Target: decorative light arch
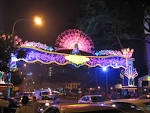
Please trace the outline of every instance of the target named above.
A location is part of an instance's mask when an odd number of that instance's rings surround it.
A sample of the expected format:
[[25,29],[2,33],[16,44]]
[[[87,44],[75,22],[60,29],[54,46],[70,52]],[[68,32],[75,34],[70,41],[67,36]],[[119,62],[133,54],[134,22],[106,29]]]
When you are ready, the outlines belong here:
[[[123,70],[122,70],[120,74],[122,78],[126,77],[128,79],[128,83],[126,84],[122,84],[126,87],[135,87],[134,84],[134,78],[138,75],[136,70],[133,65],[134,58],[132,58],[132,55],[134,51],[133,49],[126,48],[128,49],[122,49],[121,51],[115,50],[101,50],[94,53],[96,55],[91,56],[87,56],[79,55],[78,52],[80,50],[91,53],[93,53],[92,48],[93,50],[94,46],[90,38],[84,33],[82,31],[73,29],[74,30],[68,30],[59,35],[57,40],[56,43],[60,47],[64,49],[73,49],[73,50],[72,54],[61,53],[55,52],[55,49],[44,44],[32,42],[26,42],[21,45],[20,48],[27,49],[28,51],[26,58],[20,59],[15,58],[15,55],[12,59],[12,63],[17,61],[22,60],[29,63],[40,62],[44,64],[48,64],[55,63],[59,65],[63,65],[72,64],[77,67],[79,67],[83,65],[85,65],[89,67],[94,67],[98,66],[103,67],[111,67],[116,68],[116,69],[121,67],[125,69]],[[82,43],[80,42],[85,43],[80,45],[85,45],[85,47],[80,47],[80,46],[77,42]],[[69,41],[73,43],[73,47],[72,45]],[[68,46],[67,44],[68,42]]]

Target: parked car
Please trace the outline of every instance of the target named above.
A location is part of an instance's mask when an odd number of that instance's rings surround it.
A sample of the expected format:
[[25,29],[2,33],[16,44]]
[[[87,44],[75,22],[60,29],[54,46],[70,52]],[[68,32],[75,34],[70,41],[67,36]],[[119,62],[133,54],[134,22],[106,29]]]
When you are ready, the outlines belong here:
[[91,104],[100,103],[105,101],[105,98],[101,95],[86,95],[82,97],[78,100],[78,103]]
[[35,95],[37,99],[41,99],[43,95],[44,96],[51,96],[52,94],[52,92],[50,88],[43,90],[36,90],[34,94],[34,97]]
[[110,104],[108,105],[112,104],[111,105],[118,108],[119,109],[129,113],[150,113],[150,100],[148,99],[118,99],[116,100],[106,101],[105,104]]
[[41,99],[37,101],[40,103],[45,103],[54,104],[58,104],[59,102],[59,98],[55,95],[51,95],[53,96],[41,96]]
[[53,104],[59,104],[59,98],[55,95],[51,95],[53,96],[42,96],[40,100],[38,100],[38,102],[40,106],[41,111],[43,111],[45,109],[49,106]]
[[105,105],[95,104],[76,104],[72,105],[69,104],[65,105],[54,105],[49,107],[41,113],[122,113],[121,111],[113,107]]

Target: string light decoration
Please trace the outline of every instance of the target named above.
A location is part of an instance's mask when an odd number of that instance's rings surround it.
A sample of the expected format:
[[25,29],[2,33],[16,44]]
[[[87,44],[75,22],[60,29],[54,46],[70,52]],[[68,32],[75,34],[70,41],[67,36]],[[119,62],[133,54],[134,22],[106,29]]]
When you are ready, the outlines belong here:
[[5,78],[4,73],[5,72],[0,71],[0,84],[4,84],[5,83],[4,78]]
[[90,60],[89,58],[85,56],[75,55],[69,55],[64,57],[66,58],[64,59],[68,60],[74,64],[79,65],[84,63]]
[[134,50],[135,49],[126,48],[124,49],[120,50],[122,51],[114,50],[101,50],[97,52],[95,52],[95,55],[100,56],[104,56],[113,55],[122,56],[127,58],[131,58],[133,54]]
[[[59,65],[64,65],[71,64],[78,68],[79,67],[83,65],[90,67],[94,67],[99,66],[103,68],[104,67],[108,67],[119,68],[121,67],[125,69],[121,70],[120,76],[125,80],[127,80],[127,84],[123,86],[125,90],[126,89],[135,88],[134,83],[134,78],[138,75],[136,70],[133,65],[134,58],[133,60],[132,56],[134,51],[134,49],[130,49],[128,48],[120,50],[122,51],[114,50],[101,50],[97,52],[94,52],[94,45],[90,37],[82,31],[75,29],[70,29],[65,31],[59,35],[56,41],[56,45],[55,50],[53,48],[39,42],[38,43],[34,42],[30,42],[26,41],[23,43],[21,39],[16,36],[14,38],[12,41],[14,42],[13,45],[28,51],[27,52],[27,54],[25,58],[16,58],[15,53],[11,55],[11,60],[9,64],[10,68],[10,71],[13,71],[17,69],[17,67],[16,62],[22,60],[26,62],[31,63],[40,62],[44,64],[48,64],[55,63]],[[72,54],[68,54],[55,52],[53,51],[60,50],[61,49],[72,49]],[[94,54],[97,56],[85,56],[79,55],[80,51],[82,51]],[[1,37],[0,35],[0,40],[9,40],[10,38],[9,36],[3,35]],[[10,81],[10,80],[11,79],[7,80]]]
[[65,65],[70,63],[69,61],[65,59],[65,56],[69,54],[63,54],[55,52],[51,52],[36,48],[32,47],[23,47],[21,48],[28,49],[28,51],[26,57],[22,59],[17,59],[19,60],[17,61],[22,60],[29,63],[40,62],[44,64],[47,64],[56,63],[60,65]]
[[120,73],[120,77],[123,79],[125,79],[126,76],[128,80],[128,86],[134,86],[134,78],[138,76],[138,74],[136,70],[136,68],[135,68],[131,65],[129,65],[128,68],[124,69],[122,69]]
[[[33,63],[38,61],[44,64],[47,64],[56,63],[60,65],[65,65],[71,63],[78,67],[84,64],[85,65],[89,67],[94,67],[99,66],[103,67],[110,66],[114,68],[121,68],[119,67],[127,68],[128,64],[127,58],[118,56],[104,56],[106,57],[98,56],[87,56],[75,55],[65,54],[63,53],[51,52],[36,48],[32,47],[21,47],[25,49],[29,49],[29,50],[25,59],[17,59],[19,60],[23,60],[29,63]],[[14,59],[15,61],[17,60],[15,59]]]
[[92,49],[94,49],[94,45],[90,37],[82,31],[80,30],[74,29],[70,29],[65,31],[59,35],[56,41],[56,45],[58,48],[59,49],[75,49],[75,45],[77,44],[78,45],[78,49],[82,51],[89,52],[87,53],[92,53]]
[[48,46],[45,44],[43,44],[39,42],[37,43],[33,41],[34,42],[30,42],[26,41],[23,43],[22,42],[20,46],[23,47],[33,47],[45,50],[49,51],[53,51],[54,49],[52,47]]
[[84,64],[90,67],[94,67],[98,66],[105,67],[110,67],[108,66],[115,68],[120,68],[121,67],[125,69],[126,67],[127,69],[128,63],[128,62],[126,58],[118,56],[109,56],[101,57],[103,56],[95,57],[91,56],[89,61]]

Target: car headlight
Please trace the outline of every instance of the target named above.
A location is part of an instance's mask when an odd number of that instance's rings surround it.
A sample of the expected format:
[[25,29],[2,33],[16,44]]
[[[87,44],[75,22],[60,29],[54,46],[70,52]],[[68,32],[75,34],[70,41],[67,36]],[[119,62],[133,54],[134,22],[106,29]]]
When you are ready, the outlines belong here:
[[112,107],[116,107],[116,105],[114,104],[112,104]]
[[45,103],[45,106],[49,106],[49,103]]
[[41,108],[40,111],[41,112],[44,110]]

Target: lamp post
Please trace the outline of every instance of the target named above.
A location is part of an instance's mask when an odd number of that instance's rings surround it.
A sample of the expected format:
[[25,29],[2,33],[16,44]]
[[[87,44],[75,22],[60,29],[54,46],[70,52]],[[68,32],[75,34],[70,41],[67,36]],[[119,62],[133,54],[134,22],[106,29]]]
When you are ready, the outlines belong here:
[[102,70],[105,72],[106,76],[105,74],[106,78],[105,84],[106,88],[106,92],[105,92],[107,96],[108,92],[108,78],[107,67],[103,67]]
[[[20,18],[18,19],[13,23],[12,30],[12,34],[13,36],[15,32],[15,28],[16,24],[22,21],[32,21],[30,19]],[[42,19],[40,17],[36,16],[35,16],[33,20],[36,25],[41,26],[43,25]],[[8,99],[10,96],[10,90],[11,76],[11,72],[9,72],[8,77]],[[12,57],[12,56],[11,55],[11,57]]]
[[[15,32],[15,30],[16,24],[22,21],[32,21],[32,20],[23,18],[20,18],[16,20],[13,24],[12,30],[12,34],[16,33]],[[33,21],[36,25],[41,26],[43,25],[42,18],[37,16],[36,16],[32,19],[34,20]]]
[[13,23],[12,32],[13,35],[14,33],[16,24],[20,22],[21,21],[25,21],[27,19],[21,18],[17,20]]

